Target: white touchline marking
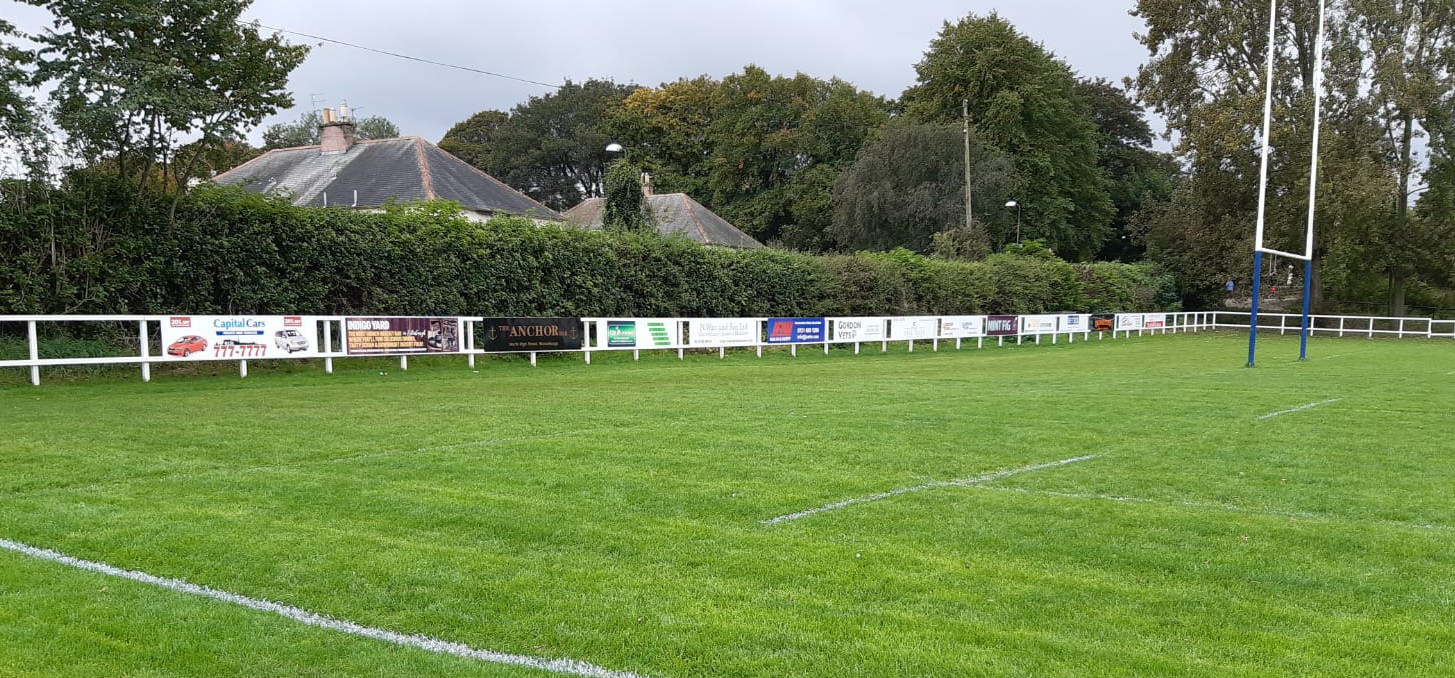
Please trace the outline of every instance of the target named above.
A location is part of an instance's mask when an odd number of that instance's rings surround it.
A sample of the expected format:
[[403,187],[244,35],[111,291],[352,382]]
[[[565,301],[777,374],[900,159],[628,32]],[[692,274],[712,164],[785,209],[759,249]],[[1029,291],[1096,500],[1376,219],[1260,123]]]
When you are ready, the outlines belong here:
[[945,481],[938,481],[845,500],[838,502],[760,521],[764,525],[771,525],[794,520],[856,504],[875,501],[903,494],[944,487],[976,485],[1024,473],[1047,469],[1096,458],[1099,455],[1086,455],[1056,461],[995,472],[967,478]]
[[1369,524],[1420,530],[1455,531],[1455,527],[1447,525],[1384,520],[1363,520],[1313,512],[1266,510],[1253,509],[1233,504],[1190,501],[1172,501],[1115,495],[1061,492],[1023,488],[979,485],[973,488],[978,490],[1008,492],[1073,499],[1099,500],[1123,503],[1136,503],[1210,510],[1216,510],[1279,518],[1317,520],[1358,524]]
[[467,659],[538,669],[559,674],[601,678],[644,678],[640,674],[603,668],[583,661],[564,659],[553,659],[478,649],[459,643],[442,640],[423,635],[407,634],[361,625],[315,613],[296,607],[217,590],[178,579],[160,577],[138,571],[123,569],[104,563],[80,559],[54,551],[0,538],[0,548],[79,569],[130,580],[186,594],[209,598],[281,616],[307,625]]
[[1306,410],[1315,407],[1340,401],[1344,398],[1336,398],[1328,400],[1306,404],[1286,410],[1269,413],[1259,417],[1259,419],[1266,419],[1286,414]]

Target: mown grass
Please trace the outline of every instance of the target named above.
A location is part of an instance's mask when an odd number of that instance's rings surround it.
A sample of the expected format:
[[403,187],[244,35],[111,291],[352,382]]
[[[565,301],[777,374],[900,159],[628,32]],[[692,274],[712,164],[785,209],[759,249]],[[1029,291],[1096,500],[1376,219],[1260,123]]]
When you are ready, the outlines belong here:
[[[1265,339],[1259,369],[1243,369],[1244,340],[1229,333],[963,351],[769,354],[691,355],[596,355],[594,360],[483,361],[474,373],[457,357],[401,372],[343,360],[334,375],[299,368],[251,377],[161,374],[149,385],[115,378],[0,388],[0,537],[377,626],[508,652],[575,659],[656,676],[1450,675],[1455,672],[1455,493],[1455,445],[1450,442],[1455,344],[1443,341],[1319,340],[1303,365],[1290,338]],[[0,674],[84,676],[535,675],[540,672],[442,657],[302,626],[280,618],[0,552]],[[760,520],[860,495],[1089,454],[1096,459],[977,485],[926,490],[765,527]],[[1266,420],[1263,414],[1336,397],[1342,401]]]

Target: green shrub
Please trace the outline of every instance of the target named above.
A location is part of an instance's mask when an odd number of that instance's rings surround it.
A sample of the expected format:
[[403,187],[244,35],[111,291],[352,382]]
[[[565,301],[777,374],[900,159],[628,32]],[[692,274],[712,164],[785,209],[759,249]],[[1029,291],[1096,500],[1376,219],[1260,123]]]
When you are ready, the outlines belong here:
[[904,250],[853,255],[813,256],[769,249],[727,251],[650,233],[590,232],[564,226],[540,226],[523,218],[497,218],[484,225],[468,220],[450,202],[400,204],[375,213],[295,207],[283,201],[221,187],[200,186],[182,200],[175,221],[168,221],[169,198],[135,194],[105,178],[83,177],[58,190],[11,182],[0,190],[0,313],[221,313],[707,316],[947,314],[1166,309],[1176,303],[1171,281],[1145,265],[1098,264],[1074,266],[1050,255],[996,255],[978,263],[932,259]]

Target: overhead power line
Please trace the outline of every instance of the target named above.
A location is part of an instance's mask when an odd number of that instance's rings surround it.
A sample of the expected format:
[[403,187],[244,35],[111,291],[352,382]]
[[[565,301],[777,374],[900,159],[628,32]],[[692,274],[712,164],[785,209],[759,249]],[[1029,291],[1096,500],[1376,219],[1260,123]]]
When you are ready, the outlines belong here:
[[454,64],[413,56],[302,32],[265,25],[258,22],[242,22],[252,24],[265,29],[349,47],[402,59],[469,72],[557,89],[561,89],[561,85],[543,82],[490,71],[482,69]]

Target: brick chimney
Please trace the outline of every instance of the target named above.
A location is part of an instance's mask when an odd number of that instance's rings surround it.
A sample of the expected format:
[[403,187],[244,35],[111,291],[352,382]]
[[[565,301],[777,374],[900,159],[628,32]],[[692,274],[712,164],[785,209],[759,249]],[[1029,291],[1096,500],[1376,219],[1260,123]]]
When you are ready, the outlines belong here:
[[321,147],[320,152],[325,155],[345,153],[353,144],[355,135],[355,125],[349,113],[346,102],[340,106],[337,116],[333,109],[327,108],[323,109],[320,130]]

